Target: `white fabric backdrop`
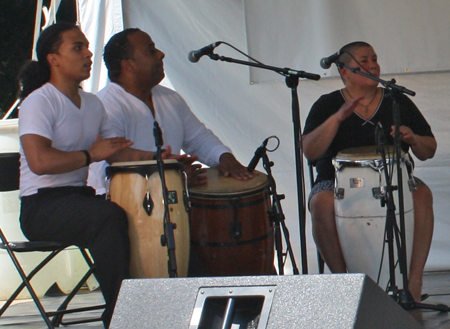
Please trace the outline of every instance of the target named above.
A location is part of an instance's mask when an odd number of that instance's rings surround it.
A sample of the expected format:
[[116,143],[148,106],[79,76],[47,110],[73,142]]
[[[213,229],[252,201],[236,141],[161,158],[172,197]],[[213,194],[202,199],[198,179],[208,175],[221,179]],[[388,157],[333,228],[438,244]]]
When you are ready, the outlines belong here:
[[121,0],[103,0],[87,1],[79,1],[79,19],[82,29],[85,33],[90,43],[89,47],[93,54],[94,69],[90,79],[83,82],[83,90],[95,92],[103,88],[106,84],[108,80],[107,75],[107,70],[102,61],[103,51],[104,46],[112,35],[123,30],[123,17],[122,4]]
[[[166,73],[174,87],[186,100],[198,117],[220,137],[224,143],[230,146],[239,160],[246,165],[261,142],[270,135],[277,135],[281,141],[281,146],[276,152],[267,154],[276,165],[272,168],[276,180],[278,193],[287,195],[282,203],[297,265],[301,271],[295,177],[294,149],[290,91],[283,82],[275,82],[250,85],[250,69],[245,66],[222,62],[214,62],[205,56],[195,65],[186,60],[188,52],[220,40],[228,42],[245,52],[251,47],[254,56],[270,65],[285,67],[320,73],[317,69],[320,58],[335,52],[343,45],[334,40],[335,35],[343,35],[340,41],[367,40],[364,33],[349,32],[345,17],[340,16],[325,29],[317,31],[305,30],[305,33],[314,33],[302,52],[305,62],[285,57],[289,43],[280,43],[287,35],[270,31],[284,31],[282,25],[288,26],[292,20],[306,21],[312,17],[319,23],[331,18],[336,6],[323,1],[315,1],[308,6],[300,7],[289,1],[285,1],[286,8],[282,13],[266,1],[262,4],[250,1],[239,0],[212,2],[200,0],[154,0],[150,2],[134,0],[122,3],[124,16],[124,27],[138,27],[151,35],[158,48],[166,53],[165,64]],[[426,270],[450,269],[449,247],[450,220],[447,215],[450,211],[448,183],[450,178],[448,135],[447,123],[450,115],[447,110],[450,104],[450,73],[407,74],[392,76],[383,76],[384,79],[396,78],[399,84],[417,92],[413,100],[419,107],[431,125],[438,141],[438,150],[435,158],[424,162],[416,161],[416,174],[429,184],[434,193],[436,224],[432,247]],[[380,57],[382,72],[385,67],[413,67],[416,72],[432,70],[433,65],[444,70],[449,68],[449,56],[440,55],[440,60],[426,52],[426,57],[417,57],[411,53],[426,44],[428,50],[440,50],[440,39],[429,38],[430,30],[435,32],[435,24],[420,21],[426,3],[421,1],[420,6],[415,2],[415,10],[410,18],[403,20],[403,24],[410,23],[401,29],[402,35],[394,38]],[[336,78],[329,78],[318,81],[301,81],[298,88],[300,102],[302,126],[312,104],[320,95],[342,87],[340,80]],[[88,21],[94,19],[110,25],[113,13],[103,12],[93,15],[97,7],[85,10],[91,13],[91,18],[81,18],[82,27],[88,34],[91,43],[95,43],[95,27]],[[351,19],[362,22],[370,15],[374,24],[381,21],[373,17],[383,15],[367,2],[363,2],[368,6],[349,11]],[[310,219],[307,213],[307,238],[309,273],[317,273],[315,245],[311,237]],[[403,40],[403,34],[418,40],[410,52],[400,49],[399,40]],[[221,55],[245,59],[224,44],[214,51]],[[376,28],[368,31],[381,40],[374,45],[381,46],[387,37]],[[403,7],[387,2],[387,12],[394,8],[398,11]],[[103,81],[96,70],[100,62],[94,62],[94,78]],[[264,81],[280,79],[273,72]],[[94,1],[80,0],[85,6],[92,6]],[[389,31],[388,37],[397,36],[398,30]],[[305,172],[306,189],[309,194],[309,179]],[[304,63],[312,63],[316,68],[307,69]],[[255,10],[256,16],[249,17],[249,9]],[[416,26],[426,24],[427,28],[419,31]],[[433,7],[448,12],[448,4],[443,7]],[[321,46],[311,46],[317,42],[324,42]],[[289,272],[290,262],[288,258],[286,272]],[[385,20],[393,20],[390,13]],[[109,39],[105,33],[103,41]],[[276,19],[266,20],[273,15]],[[259,30],[263,35],[254,34]],[[264,170],[260,164],[257,169]],[[95,86],[89,90],[96,91]]]
[[[442,55],[450,53],[450,45],[447,41],[450,28],[450,8],[447,2],[439,0],[420,0],[416,1],[404,0],[389,1],[357,0],[284,0],[280,1],[262,0],[245,0],[244,3],[250,55],[264,62],[315,72],[329,77],[330,72],[319,67],[319,59],[335,53],[344,45],[350,42],[360,40],[365,41],[373,45],[381,58],[389,58],[383,67],[385,73],[441,71],[450,69],[450,58]],[[251,73],[252,81],[271,81],[275,77],[264,71],[252,68]]]

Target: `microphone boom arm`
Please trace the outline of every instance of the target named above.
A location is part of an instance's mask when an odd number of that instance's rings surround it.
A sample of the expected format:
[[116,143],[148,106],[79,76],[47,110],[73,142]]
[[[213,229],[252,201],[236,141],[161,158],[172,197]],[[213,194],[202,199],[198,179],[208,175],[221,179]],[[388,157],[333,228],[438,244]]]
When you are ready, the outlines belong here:
[[347,69],[356,74],[358,74],[379,82],[380,83],[388,89],[394,90],[411,96],[415,96],[416,94],[415,92],[406,88],[402,86],[397,85],[395,79],[393,79],[389,81],[384,80],[376,77],[371,74],[367,73],[361,71],[360,68],[356,68],[350,67],[340,62],[336,62],[336,66],[339,68],[343,68]]
[[295,77],[308,79],[317,81],[322,77],[317,74],[305,72],[306,71],[299,71],[288,68],[282,68],[278,67],[270,66],[263,64],[240,60],[228,57],[218,55],[213,53],[208,55],[212,60],[228,62],[250,66],[260,68],[277,72],[282,74],[285,76],[291,76]]

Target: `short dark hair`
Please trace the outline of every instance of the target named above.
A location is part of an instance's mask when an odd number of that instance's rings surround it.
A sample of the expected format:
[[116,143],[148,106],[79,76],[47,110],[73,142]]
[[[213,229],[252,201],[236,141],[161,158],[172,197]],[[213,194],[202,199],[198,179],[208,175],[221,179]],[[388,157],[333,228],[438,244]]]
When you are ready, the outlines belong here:
[[21,69],[17,78],[21,87],[19,95],[20,98],[24,98],[33,91],[49,81],[50,77],[50,66],[47,60],[47,54],[57,53],[62,41],[61,33],[78,27],[75,24],[66,22],[59,22],[52,25],[45,29],[41,34],[36,45],[37,61],[28,61]]
[[366,42],[362,41],[356,41],[348,44],[342,47],[339,52],[340,54],[339,61],[347,65],[353,58],[353,52],[357,49],[364,47],[372,47],[371,45]]
[[134,53],[134,49],[128,40],[128,36],[141,30],[137,28],[128,28],[123,31],[118,33],[111,37],[105,47],[103,56],[105,64],[108,70],[108,75],[110,80],[114,82],[120,76],[121,72],[121,64],[122,60],[131,59]]

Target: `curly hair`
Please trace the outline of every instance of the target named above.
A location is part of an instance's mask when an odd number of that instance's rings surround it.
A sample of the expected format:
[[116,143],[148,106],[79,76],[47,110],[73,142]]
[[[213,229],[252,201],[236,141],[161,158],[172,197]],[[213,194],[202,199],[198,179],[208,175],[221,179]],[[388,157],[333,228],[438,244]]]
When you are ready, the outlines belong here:
[[123,31],[118,33],[111,37],[105,47],[103,56],[105,64],[108,70],[108,76],[111,81],[116,82],[121,73],[121,64],[122,60],[131,59],[134,53],[134,47],[129,43],[128,36],[141,30],[137,28],[128,28]]

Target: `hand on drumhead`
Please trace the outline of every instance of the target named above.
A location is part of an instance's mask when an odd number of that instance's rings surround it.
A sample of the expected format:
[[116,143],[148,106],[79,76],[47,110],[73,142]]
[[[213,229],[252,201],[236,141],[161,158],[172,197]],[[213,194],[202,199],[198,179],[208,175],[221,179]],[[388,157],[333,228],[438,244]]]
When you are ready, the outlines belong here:
[[119,151],[133,145],[133,142],[124,138],[125,137],[119,137],[103,139],[100,135],[97,135],[96,141],[94,142],[89,150],[89,153],[91,157],[91,162],[95,162],[104,160],[109,158]]
[[[169,144],[165,149],[161,149],[162,153],[161,154],[161,158],[164,159],[174,159],[182,162],[181,159],[185,156],[183,155],[172,154],[171,147]],[[156,153],[155,154],[156,156]]]
[[[161,149],[162,153],[161,154],[161,158],[164,159],[175,159],[176,157],[176,155],[171,154],[171,147],[169,144],[165,149]],[[156,156],[156,151],[155,154]]]
[[[416,143],[416,136],[410,128],[406,126],[400,126],[399,128],[399,132],[401,141],[402,141],[409,144],[409,145],[414,146]],[[395,133],[395,126],[392,126],[391,129],[391,136],[394,137]]]
[[186,172],[188,180],[188,186],[192,187],[194,186],[198,186],[207,184],[207,175],[203,175],[206,171],[207,170],[202,168],[201,164],[194,164],[186,165],[185,163],[184,167],[184,171]]
[[225,153],[221,155],[219,164],[218,168],[222,175],[226,177],[232,176],[234,178],[238,180],[246,180],[251,179],[256,172],[248,172],[247,168],[242,165],[239,161],[237,161],[233,154],[229,153]]
[[161,155],[162,159],[173,159],[177,160],[185,165],[190,165],[199,159],[197,156],[191,156],[187,154],[172,154],[171,151],[171,147],[169,144]]

